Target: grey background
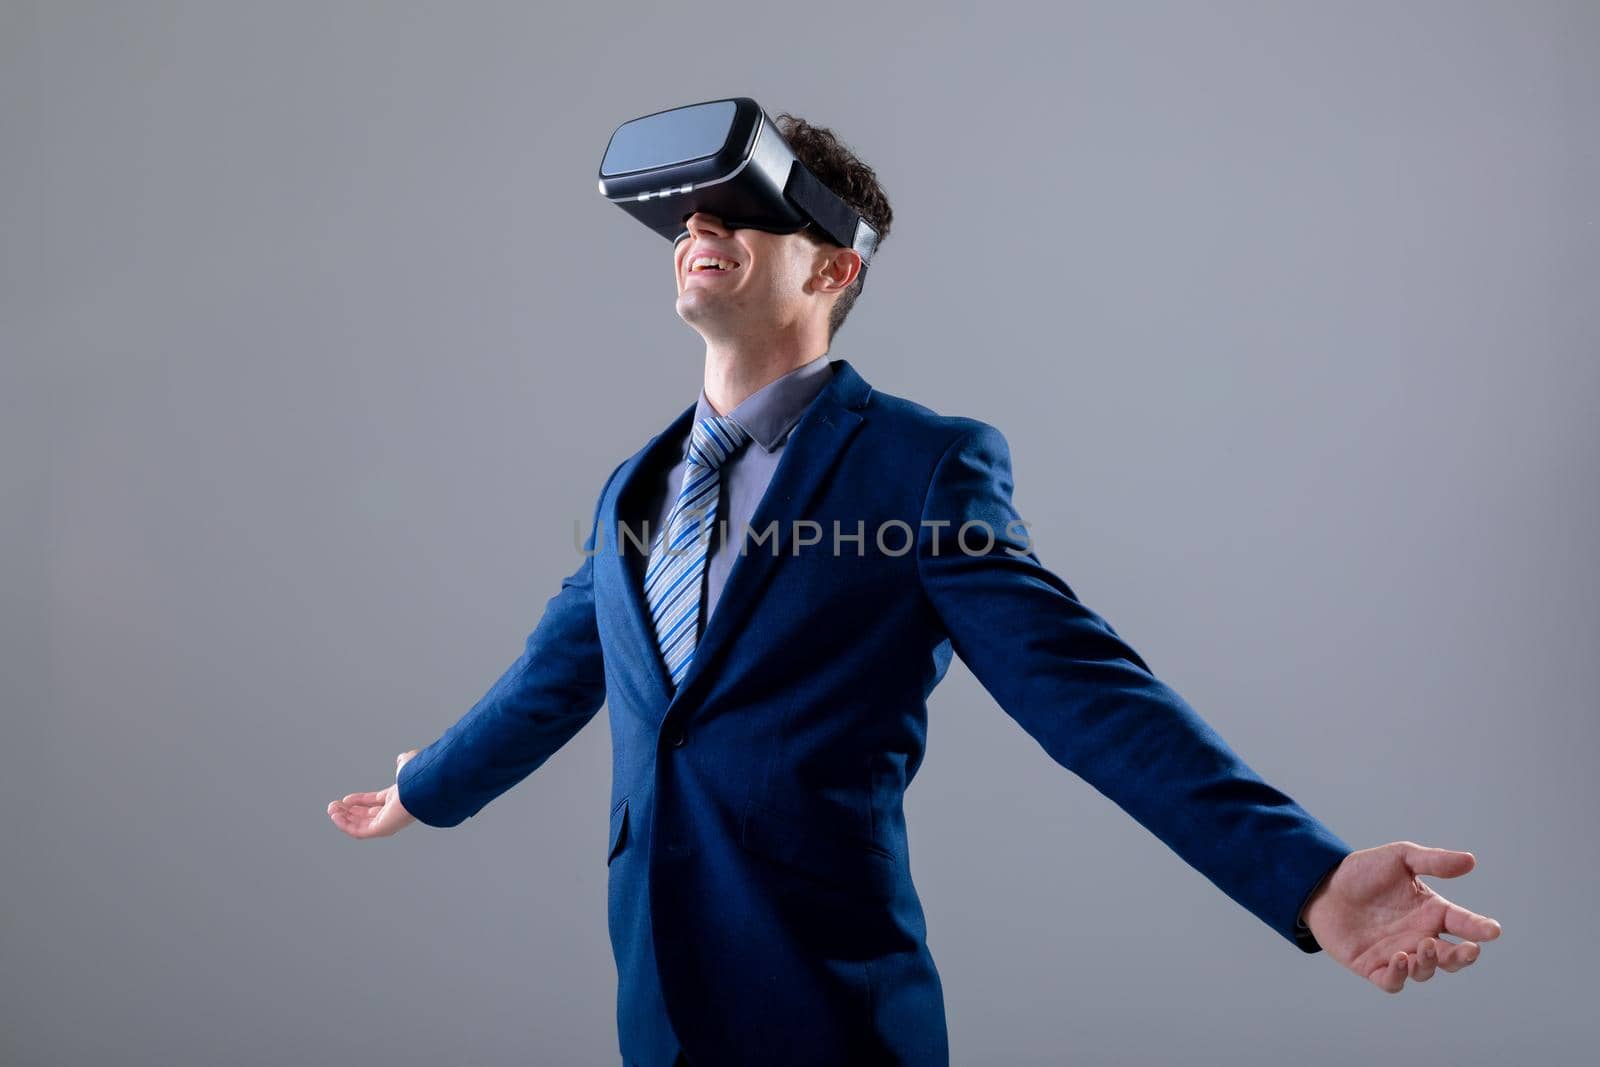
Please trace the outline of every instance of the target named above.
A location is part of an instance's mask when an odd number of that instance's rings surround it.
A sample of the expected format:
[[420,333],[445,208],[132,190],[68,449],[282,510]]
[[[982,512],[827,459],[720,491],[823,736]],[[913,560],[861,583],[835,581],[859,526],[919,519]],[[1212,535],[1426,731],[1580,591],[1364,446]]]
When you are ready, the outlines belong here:
[[609,741],[604,712],[542,769],[463,827],[358,843],[330,825],[328,800],[392,782],[394,753],[433,740],[510,664],[575,555],[571,534],[611,468],[696,396],[703,347],[673,313],[669,246],[599,199],[593,169],[614,124],[657,108],[738,93],[835,127],[879,170],[897,213],[871,286],[833,347],[879,388],[998,424],[1014,447],[1017,503],[1042,555],[1261,771],[1360,848],[1400,839],[1475,851],[1480,870],[1437,889],[1505,924],[1476,967],[1388,997],[1327,960],[1298,953],[1037,747],[957,664],[932,701],[929,758],[907,797],[914,861],[960,1065],[1569,1061],[1593,1038],[1597,584],[1597,6],[1590,4],[1071,5],[1051,8],[702,4],[637,9],[438,4],[216,5],[0,3],[0,473],[3,477],[0,1060],[8,1064],[610,1064],[618,1059],[604,893]]

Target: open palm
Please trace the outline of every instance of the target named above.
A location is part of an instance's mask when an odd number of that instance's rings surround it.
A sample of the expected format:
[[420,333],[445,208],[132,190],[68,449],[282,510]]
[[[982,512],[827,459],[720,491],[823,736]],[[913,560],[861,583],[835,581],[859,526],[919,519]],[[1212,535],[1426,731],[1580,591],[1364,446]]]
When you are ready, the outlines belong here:
[[[1350,853],[1311,898],[1303,919],[1328,955],[1386,992],[1399,993],[1408,977],[1417,982],[1429,980],[1438,968],[1453,973],[1473,963],[1481,953],[1480,943],[1500,936],[1500,923],[1452,903],[1419,880],[1418,876],[1455,877],[1471,872],[1477,862],[1471,853],[1425,847],[1406,840]],[[1444,933],[1464,940],[1443,940]]]
[[[401,805],[397,783],[379,791],[352,793],[329,803],[327,810],[329,817],[338,828],[352,837],[367,838],[390,836],[414,822],[414,817]],[[401,767],[420,750],[413,749],[396,756],[396,776]]]

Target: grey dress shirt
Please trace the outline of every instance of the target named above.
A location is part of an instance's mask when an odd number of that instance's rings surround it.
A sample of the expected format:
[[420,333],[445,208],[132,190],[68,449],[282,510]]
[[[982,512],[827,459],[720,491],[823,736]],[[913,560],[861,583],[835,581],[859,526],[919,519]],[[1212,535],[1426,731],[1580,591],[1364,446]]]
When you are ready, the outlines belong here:
[[[743,400],[728,414],[752,437],[720,469],[721,480],[717,527],[726,530],[730,548],[713,536],[708,549],[697,632],[702,635],[738,554],[738,539],[749,524],[769,484],[794,425],[834,373],[826,353],[772,381]],[[641,513],[650,517],[649,535],[653,544],[656,533],[664,527],[680,491],[687,468],[686,452],[689,440],[687,434],[674,453],[680,457],[659,482],[653,503]],[[693,421],[718,415],[701,389]]]

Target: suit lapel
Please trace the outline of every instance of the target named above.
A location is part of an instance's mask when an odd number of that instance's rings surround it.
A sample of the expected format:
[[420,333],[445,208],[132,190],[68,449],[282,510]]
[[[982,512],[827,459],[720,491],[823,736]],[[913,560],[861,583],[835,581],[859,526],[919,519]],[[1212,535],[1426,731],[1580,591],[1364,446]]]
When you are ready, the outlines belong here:
[[613,587],[621,589],[626,636],[634,648],[636,661],[648,664],[649,684],[658,697],[657,704],[664,708],[672,696],[671,680],[658,647],[653,623],[643,591],[643,566],[634,566],[641,554],[632,541],[623,539],[621,524],[625,523],[633,533],[642,537],[645,531],[640,520],[647,517],[653,528],[657,517],[643,515],[643,508],[651,496],[649,482],[669,466],[667,453],[688,434],[695,407],[691,404],[664,430],[651,440],[619,475],[619,485],[603,527],[609,542],[601,554],[603,566],[609,568]]
[[[640,518],[656,519],[642,514],[656,487],[649,482],[670,466],[668,453],[687,436],[696,406],[690,405],[619,473],[618,486],[602,525],[609,543],[598,555],[614,588],[621,588],[625,635],[638,662],[649,663],[650,688],[657,693],[663,712],[687,697],[727,646],[736,642],[770,577],[792,542],[794,521],[807,517],[811,504],[864,417],[860,413],[872,389],[844,359],[832,360],[833,374],[795,426],[749,526],[759,534],[776,522],[776,539],[753,545],[734,561],[716,607],[706,625],[682,684],[674,691],[659,649],[642,582],[644,566],[633,563],[640,555],[631,542],[622,541],[619,522],[627,522],[629,529],[640,533]],[[730,538],[743,531],[729,530]]]
[[[834,374],[794,427],[769,484],[749,524],[753,533],[762,534],[776,522],[776,541],[752,545],[734,561],[717,604],[698,643],[690,665],[669,707],[688,698],[728,645],[736,643],[774,568],[779,566],[792,541],[795,520],[805,518],[818,491],[864,419],[857,409],[863,407],[872,389],[844,359],[831,361]],[[743,531],[728,529],[730,541]]]

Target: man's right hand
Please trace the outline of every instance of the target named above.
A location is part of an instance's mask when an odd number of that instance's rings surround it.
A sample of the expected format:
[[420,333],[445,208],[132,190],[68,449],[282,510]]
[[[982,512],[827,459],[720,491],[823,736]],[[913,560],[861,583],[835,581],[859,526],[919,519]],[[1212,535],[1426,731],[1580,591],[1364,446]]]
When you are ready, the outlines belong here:
[[[338,828],[354,838],[367,838],[391,836],[417,820],[401,805],[396,784],[380,791],[349,794],[329,804],[327,810],[329,817]],[[396,756],[396,777],[403,765],[420,751],[413,749]]]

